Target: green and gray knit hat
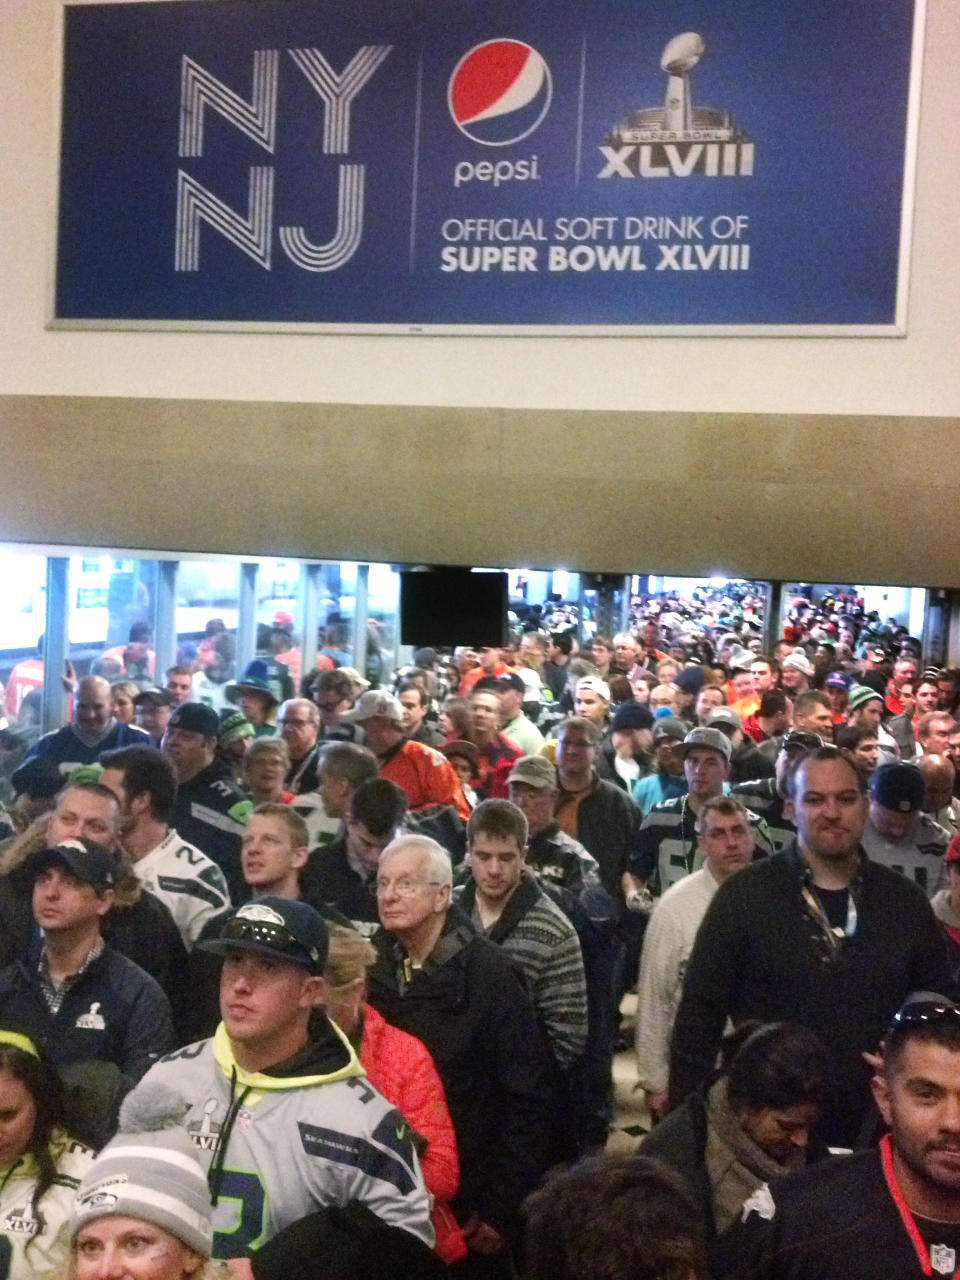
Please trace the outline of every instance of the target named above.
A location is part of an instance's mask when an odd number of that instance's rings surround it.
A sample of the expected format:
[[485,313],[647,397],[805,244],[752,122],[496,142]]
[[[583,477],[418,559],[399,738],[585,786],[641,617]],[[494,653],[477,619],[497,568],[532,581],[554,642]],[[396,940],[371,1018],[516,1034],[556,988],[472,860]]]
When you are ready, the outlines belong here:
[[848,710],[853,711],[859,709],[871,701],[877,700],[883,703],[883,696],[875,690],[867,686],[855,684],[850,688],[848,700]]

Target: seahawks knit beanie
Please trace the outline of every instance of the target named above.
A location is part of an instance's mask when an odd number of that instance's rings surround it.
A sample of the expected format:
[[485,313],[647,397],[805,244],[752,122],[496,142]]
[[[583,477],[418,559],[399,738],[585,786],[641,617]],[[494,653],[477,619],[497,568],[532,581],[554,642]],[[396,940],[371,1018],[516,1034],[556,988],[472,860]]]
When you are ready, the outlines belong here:
[[225,750],[238,740],[248,737],[255,737],[255,728],[241,710],[226,710],[221,713],[218,739],[220,747]]
[[141,1219],[167,1231],[206,1259],[210,1257],[213,1237],[211,1201],[206,1179],[182,1123],[189,1105],[167,1086],[158,1083],[142,1085],[128,1095],[120,1109],[118,1133],[91,1164],[77,1191],[71,1224],[71,1239],[75,1241],[80,1230],[89,1223],[104,1217],[126,1216]]
[[855,684],[850,688],[848,700],[848,709],[852,711],[860,709],[869,702],[875,700],[883,702],[882,696],[875,690],[866,686]]

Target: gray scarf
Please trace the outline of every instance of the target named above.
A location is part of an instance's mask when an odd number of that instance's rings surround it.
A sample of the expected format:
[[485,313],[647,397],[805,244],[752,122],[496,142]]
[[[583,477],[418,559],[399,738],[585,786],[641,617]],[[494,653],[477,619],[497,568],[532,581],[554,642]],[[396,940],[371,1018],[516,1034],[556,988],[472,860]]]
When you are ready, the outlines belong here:
[[799,1149],[789,1165],[782,1165],[764,1152],[748,1135],[729,1106],[725,1077],[714,1082],[707,1095],[707,1137],[704,1157],[712,1192],[716,1230],[720,1234],[735,1221],[745,1200],[763,1184],[805,1165],[805,1153]]

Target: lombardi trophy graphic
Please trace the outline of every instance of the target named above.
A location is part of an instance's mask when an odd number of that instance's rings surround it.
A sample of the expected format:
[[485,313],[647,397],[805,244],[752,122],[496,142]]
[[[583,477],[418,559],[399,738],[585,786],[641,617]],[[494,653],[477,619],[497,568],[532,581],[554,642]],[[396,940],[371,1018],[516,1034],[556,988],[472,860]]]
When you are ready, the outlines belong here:
[[664,126],[667,131],[684,133],[690,131],[693,126],[693,114],[689,73],[697,64],[705,51],[704,41],[699,34],[691,32],[675,36],[665,47],[661,57],[661,67],[668,75],[664,112]]
[[684,32],[669,39],[662,52],[659,65],[668,77],[663,106],[639,107],[627,114],[604,139],[606,153],[618,149],[611,168],[599,176],[682,177],[749,177],[753,173],[754,145],[743,131],[734,126],[730,109],[693,105],[690,73],[701,61],[706,51],[706,42],[698,32]]

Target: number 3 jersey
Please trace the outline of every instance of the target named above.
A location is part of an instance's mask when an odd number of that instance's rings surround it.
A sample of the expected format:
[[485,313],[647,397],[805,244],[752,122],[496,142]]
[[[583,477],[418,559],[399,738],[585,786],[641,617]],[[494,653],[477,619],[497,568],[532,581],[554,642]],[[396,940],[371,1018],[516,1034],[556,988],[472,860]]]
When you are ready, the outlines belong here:
[[184,1122],[208,1177],[214,1201],[214,1258],[244,1257],[248,1249],[257,1249],[292,1223],[317,1210],[360,1202],[390,1225],[409,1231],[430,1248],[434,1243],[428,1200],[409,1124],[367,1081],[357,1056],[340,1030],[323,1018],[308,1047],[295,1058],[268,1073],[247,1073],[236,1062],[223,1025],[212,1039],[188,1046],[158,1062],[143,1080],[160,1081],[178,1092],[190,1105]]

